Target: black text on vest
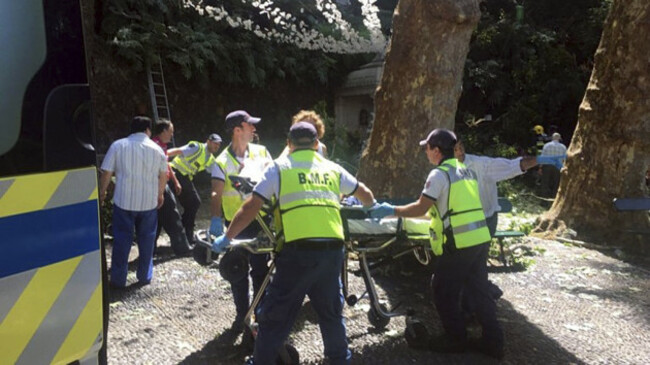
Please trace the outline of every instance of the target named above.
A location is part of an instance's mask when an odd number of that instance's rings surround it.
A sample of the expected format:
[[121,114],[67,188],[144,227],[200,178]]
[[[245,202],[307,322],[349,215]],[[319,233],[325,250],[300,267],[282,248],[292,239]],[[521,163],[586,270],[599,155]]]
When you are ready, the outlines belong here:
[[298,179],[300,184],[321,185],[332,185],[332,182],[329,178],[328,173],[320,174],[317,172],[312,172],[308,174],[302,173],[298,173]]

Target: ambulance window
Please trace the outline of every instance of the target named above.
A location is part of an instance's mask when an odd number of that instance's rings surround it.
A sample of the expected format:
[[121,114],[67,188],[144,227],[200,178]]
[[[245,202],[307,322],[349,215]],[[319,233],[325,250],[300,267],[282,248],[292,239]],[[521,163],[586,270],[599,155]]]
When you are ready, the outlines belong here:
[[19,136],[21,124],[21,114],[25,92],[30,81],[46,59],[46,36],[42,1],[0,1],[0,48],[3,54],[0,60],[0,155],[4,154],[13,147]]

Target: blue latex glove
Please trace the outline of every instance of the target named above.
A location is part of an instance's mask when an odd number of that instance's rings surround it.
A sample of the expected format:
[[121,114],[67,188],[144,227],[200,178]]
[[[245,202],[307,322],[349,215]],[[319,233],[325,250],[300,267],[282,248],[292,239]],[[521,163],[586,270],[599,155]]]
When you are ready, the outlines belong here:
[[218,236],[212,244],[212,251],[216,253],[222,253],[226,251],[230,244],[230,239],[229,239],[224,235],[226,234],[221,234],[223,235]]
[[222,219],[221,217],[213,216],[211,219],[210,229],[209,230],[210,234],[215,236],[219,236],[223,234],[223,224]]
[[387,216],[394,215],[395,211],[395,206],[392,205],[388,203],[384,202],[385,203],[378,204],[373,207],[369,211],[370,216],[373,218],[379,219]]

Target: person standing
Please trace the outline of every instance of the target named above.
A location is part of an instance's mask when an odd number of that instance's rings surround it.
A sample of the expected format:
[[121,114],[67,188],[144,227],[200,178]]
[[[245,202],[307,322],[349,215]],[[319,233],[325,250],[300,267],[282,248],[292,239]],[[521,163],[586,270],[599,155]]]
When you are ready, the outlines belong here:
[[171,163],[172,169],[181,186],[181,190],[178,196],[178,202],[183,206],[182,222],[188,242],[190,246],[194,246],[194,231],[196,215],[201,204],[201,199],[193,183],[194,176],[199,172],[205,170],[209,172],[215,162],[213,154],[219,150],[222,140],[218,134],[214,133],[209,135],[205,143],[201,143],[196,141],[191,141],[187,144],[181,147],[168,150],[168,155],[174,158]]
[[[164,228],[170,239],[170,244],[175,255],[180,256],[186,256],[191,252],[191,248],[187,239],[180,214],[178,210],[175,196],[171,189],[180,195],[182,188],[180,183],[171,169],[169,163],[167,174],[168,178],[168,182],[164,192],[164,201],[163,205],[158,212],[158,226],[156,234],[156,243],[157,241],[162,228]],[[174,127],[170,120],[162,119],[154,125],[152,141],[159,145],[167,155],[168,145],[172,139],[174,132]],[[154,250],[157,248],[157,243]]]
[[[225,119],[225,128],[231,139],[231,144],[220,153],[212,170],[211,217],[210,233],[215,236],[222,235],[224,223],[228,226],[238,209],[242,206],[244,199],[232,185],[229,176],[238,176],[250,178],[254,182],[259,181],[266,165],[272,162],[269,151],[264,146],[252,143],[256,129],[255,125],[262,120],[249,115],[246,111],[240,110],[229,113]],[[236,308],[236,316],[231,328],[237,331],[243,330],[243,321],[250,304],[248,275],[244,275],[241,279],[230,283]],[[250,274],[255,295],[258,291],[268,271],[267,263],[270,255],[251,255],[247,253],[249,256]],[[238,233],[237,238],[255,238],[261,230],[261,226],[255,221]]]
[[[311,110],[302,110],[292,117],[292,125],[293,125],[299,122],[307,122],[313,125],[317,131],[318,135],[318,143],[316,151],[321,155],[327,158],[328,157],[327,148],[325,144],[321,140],[325,133],[325,126],[321,118],[315,111]],[[289,153],[289,147],[287,146],[282,152],[280,156],[281,157],[287,156]]]
[[554,164],[542,166],[542,176],[541,180],[542,196],[548,198],[554,198],[559,187],[560,177],[560,171],[563,166],[563,162],[566,157],[567,149],[565,145],[560,142],[562,136],[558,133],[554,133],[552,136],[552,141],[545,144],[542,150],[541,156],[547,158],[554,158]]
[[218,237],[213,244],[214,252],[222,252],[230,243],[256,216],[264,203],[277,198],[281,229],[285,241],[275,261],[276,271],[264,297],[256,312],[259,329],[252,358],[248,360],[248,364],[274,364],[281,346],[287,338],[306,295],[310,298],[311,304],[318,316],[323,339],[325,355],[333,365],[350,363],[351,354],[348,348],[345,323],[342,313],[343,301],[341,290],[340,272],[344,257],[344,235],[339,202],[340,194],[356,196],[366,207],[372,206],[374,201],[373,193],[340,166],[326,159],[317,152],[317,131],[311,123],[299,122],[291,127],[289,135],[290,155],[277,159],[266,169],[262,178],[255,187],[252,195],[236,213],[226,233]]
[[434,291],[434,302],[443,326],[445,333],[431,341],[429,348],[437,352],[462,352],[468,348],[467,330],[461,309],[460,300],[461,290],[467,290],[477,303],[476,313],[482,328],[482,337],[477,346],[480,351],[496,358],[503,358],[504,339],[500,324],[496,318],[496,304],[488,292],[487,247],[491,240],[479,194],[479,189],[475,174],[453,156],[457,139],[454,133],[445,129],[435,129],[419,144],[426,147],[427,160],[436,167],[429,174],[422,193],[417,201],[403,206],[394,206],[388,203],[383,203],[370,210],[371,217],[376,218],[392,215],[400,217],[419,217],[428,212],[431,219],[431,243],[434,254],[439,256],[431,283]]
[[455,158],[476,174],[479,189],[479,193],[487,224],[491,236],[494,237],[498,222],[498,213],[501,208],[498,203],[498,195],[497,182],[507,180],[525,173],[529,169],[537,165],[537,158],[533,156],[518,157],[514,159],[499,158],[495,158],[470,154],[466,154],[463,142],[459,139],[454,149]]
[[157,225],[157,209],[163,205],[163,194],[167,181],[167,161],[163,150],[150,139],[152,126],[151,118],[136,115],[131,122],[131,133],[128,137],[115,141],[110,147],[101,166],[102,171],[99,192],[101,202],[105,201],[107,189],[113,174],[115,175],[115,184],[112,227],[114,238],[111,260],[110,281],[111,286],[121,288],[126,286],[128,260],[135,228],[139,253],[137,273],[137,278],[140,285],[146,285],[151,282],[153,270],[153,251]]

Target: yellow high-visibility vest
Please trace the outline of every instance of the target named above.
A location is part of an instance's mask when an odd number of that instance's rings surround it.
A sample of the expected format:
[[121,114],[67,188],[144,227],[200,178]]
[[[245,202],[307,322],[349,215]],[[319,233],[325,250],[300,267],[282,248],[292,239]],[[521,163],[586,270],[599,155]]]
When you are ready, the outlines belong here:
[[[449,179],[448,204],[447,214],[441,217],[435,204],[429,211],[431,218],[430,230],[431,234],[431,244],[434,254],[438,255],[442,254],[442,247],[445,241],[444,231],[452,230],[456,248],[461,249],[476,246],[490,241],[491,237],[488,229],[479,195],[478,183],[472,172],[463,164],[455,159],[449,159],[437,168],[446,173]],[[443,231],[443,221],[449,219],[449,227]]]
[[[225,178],[224,187],[222,195],[222,207],[225,220],[232,221],[237,210],[242,206],[244,201],[240,193],[233,187],[228,175],[238,175],[241,170],[242,166],[239,161],[235,158],[230,151],[230,146],[222,151],[216,159],[216,162],[224,173]],[[267,149],[262,145],[248,143],[248,159],[253,160],[263,159],[267,158]]]
[[344,240],[343,226],[340,214],[340,173],[337,165],[331,162],[312,150],[300,150],[289,155],[285,161],[276,160],[280,176],[280,185],[278,202],[285,242],[290,242],[298,240],[323,238]]
[[170,163],[172,167],[183,175],[188,176],[191,180],[195,174],[203,170],[212,163],[214,162],[214,158],[207,148],[206,144],[195,141],[190,141],[189,145],[195,144],[199,146],[196,152],[195,152],[189,156],[178,155]]

